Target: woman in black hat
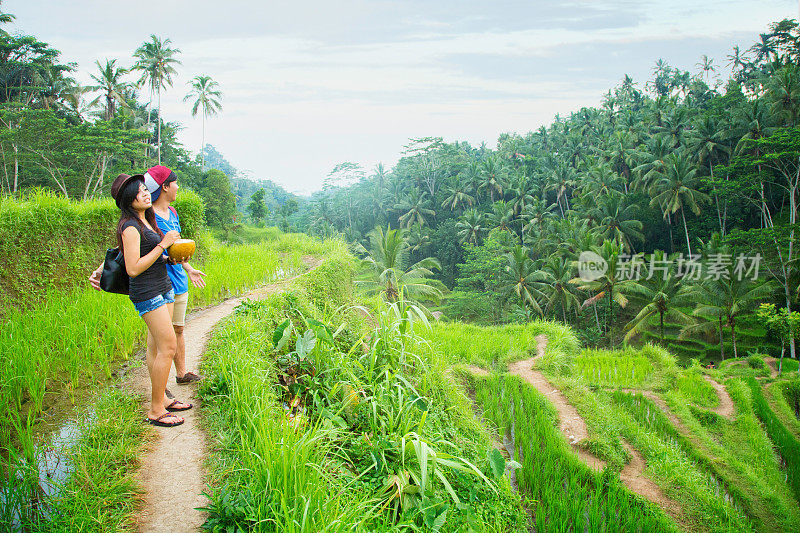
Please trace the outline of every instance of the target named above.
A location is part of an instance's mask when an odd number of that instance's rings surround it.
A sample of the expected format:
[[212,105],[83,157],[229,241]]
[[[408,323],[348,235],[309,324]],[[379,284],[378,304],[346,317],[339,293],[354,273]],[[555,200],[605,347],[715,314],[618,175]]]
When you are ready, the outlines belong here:
[[166,405],[164,396],[169,373],[176,351],[176,339],[171,320],[174,294],[166,269],[165,250],[181,236],[176,230],[163,234],[157,226],[149,192],[141,175],[120,174],[112,185],[111,192],[121,213],[117,229],[117,243],[123,251],[127,273],[130,277],[129,297],[146,324],[150,335],[156,347],[155,357],[148,357],[147,364],[151,380],[151,407],[147,414],[148,421],[153,425],[171,427],[182,424],[184,419],[171,413],[190,409],[193,405],[175,400]]

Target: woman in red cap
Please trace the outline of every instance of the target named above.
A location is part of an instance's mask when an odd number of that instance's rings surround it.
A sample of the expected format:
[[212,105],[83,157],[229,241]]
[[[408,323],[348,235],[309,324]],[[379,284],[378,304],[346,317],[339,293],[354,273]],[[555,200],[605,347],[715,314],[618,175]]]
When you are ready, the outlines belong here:
[[148,359],[147,363],[151,381],[151,407],[147,414],[148,421],[153,425],[171,427],[182,424],[185,420],[171,412],[190,409],[193,405],[175,400],[165,406],[165,388],[176,351],[176,339],[172,324],[172,306],[174,302],[174,292],[166,270],[165,250],[181,236],[177,231],[170,231],[164,234],[157,226],[151,200],[151,196],[142,175],[120,174],[112,184],[111,193],[121,211],[117,232],[117,240],[124,257],[127,272],[130,277],[129,297],[146,324],[156,346],[155,357]]

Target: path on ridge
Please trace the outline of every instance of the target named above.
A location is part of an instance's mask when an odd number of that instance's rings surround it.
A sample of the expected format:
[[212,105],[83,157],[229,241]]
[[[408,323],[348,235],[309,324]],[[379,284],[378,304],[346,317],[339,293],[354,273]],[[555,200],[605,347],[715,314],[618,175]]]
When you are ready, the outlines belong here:
[[[198,416],[198,400],[195,387],[175,385],[174,365],[170,372],[168,387],[177,398],[195,404],[191,410],[177,413],[186,420],[181,426],[170,428],[153,427],[156,434],[141,461],[141,467],[138,474],[140,485],[144,491],[142,507],[137,517],[140,532],[177,533],[197,531],[205,520],[205,513],[195,509],[207,505],[207,499],[202,493],[205,488],[203,465],[206,452],[206,441]],[[187,321],[184,331],[186,342],[186,364],[188,369],[197,369],[214,326],[231,313],[245,299],[259,300],[280,290],[291,281],[315,268],[321,261],[306,256],[302,260],[309,269],[296,276],[265,285],[241,297],[232,298],[198,312]],[[145,398],[150,397],[150,380],[145,364],[133,371],[127,386]]]
[[[548,339],[543,334],[536,337],[537,345],[537,353],[535,357],[509,364],[509,372],[522,378],[550,400],[557,410],[559,419],[559,428],[571,444],[574,451],[583,462],[595,470],[602,470],[605,465],[603,461],[579,446],[580,441],[588,438],[588,430],[584,420],[561,392],[549,382],[541,372],[532,369],[535,359],[544,355]],[[682,510],[676,502],[666,496],[659,486],[644,474],[646,462],[643,456],[620,436],[621,442],[631,456],[630,461],[625,465],[620,473],[620,479],[629,490],[658,505],[673,517],[679,519],[682,515]]]

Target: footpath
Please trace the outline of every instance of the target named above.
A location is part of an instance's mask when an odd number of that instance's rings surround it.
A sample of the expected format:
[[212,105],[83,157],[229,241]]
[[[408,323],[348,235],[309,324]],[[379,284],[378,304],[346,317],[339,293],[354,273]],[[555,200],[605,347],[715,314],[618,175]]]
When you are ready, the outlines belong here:
[[[170,428],[154,427],[154,436],[146,452],[142,458],[139,473],[139,482],[144,492],[142,505],[137,517],[138,529],[144,533],[177,533],[197,531],[206,519],[205,513],[195,509],[207,505],[207,499],[202,493],[205,488],[203,463],[206,456],[207,442],[198,417],[199,399],[196,395],[196,386],[176,385],[174,365],[170,372],[168,387],[177,399],[195,404],[191,410],[177,413],[186,420],[181,426]],[[201,310],[188,319],[184,331],[186,342],[186,364],[188,369],[197,370],[213,329],[218,322],[232,313],[234,309],[246,299],[257,300],[284,289],[287,283],[315,268],[320,262],[312,257],[303,257],[304,263],[310,269],[299,275],[263,286],[243,296],[229,299],[217,305]],[[146,366],[142,364],[131,373],[127,386],[145,399],[150,397],[150,381]]]

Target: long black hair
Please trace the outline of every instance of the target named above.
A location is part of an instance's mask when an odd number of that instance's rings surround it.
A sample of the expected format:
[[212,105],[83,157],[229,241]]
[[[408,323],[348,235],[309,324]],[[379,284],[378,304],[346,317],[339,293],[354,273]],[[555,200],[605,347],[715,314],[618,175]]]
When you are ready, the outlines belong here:
[[[128,221],[132,220],[136,222],[139,227],[140,233],[144,231],[145,227],[140,218],[137,211],[131,206],[140,191],[140,186],[144,183],[143,179],[131,179],[119,193],[120,218],[117,227],[116,236],[119,249],[123,250],[122,235],[123,227]],[[164,234],[158,226],[155,217],[155,212],[151,205],[144,213],[145,219],[159,236],[163,238]]]

